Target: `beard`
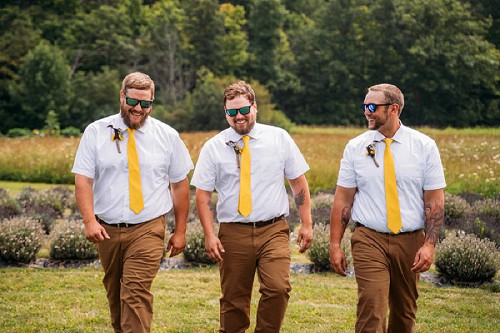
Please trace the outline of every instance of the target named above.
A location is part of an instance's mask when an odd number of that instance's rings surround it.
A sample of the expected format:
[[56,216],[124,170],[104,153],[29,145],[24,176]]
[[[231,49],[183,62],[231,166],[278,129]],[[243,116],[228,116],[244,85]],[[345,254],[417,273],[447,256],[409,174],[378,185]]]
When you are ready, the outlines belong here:
[[131,112],[132,111],[136,112],[136,110],[122,103],[120,107],[120,113],[122,117],[125,124],[126,125],[131,129],[137,130],[138,129],[142,127],[145,123],[151,112],[151,108],[147,111],[142,110],[140,111],[141,115],[141,117],[139,121],[135,122],[132,121]]
[[[388,122],[389,116],[386,109],[385,115],[381,116],[382,117],[367,118],[368,122],[368,128],[371,130],[378,130],[384,125]],[[373,122],[371,123],[370,124],[370,119]]]

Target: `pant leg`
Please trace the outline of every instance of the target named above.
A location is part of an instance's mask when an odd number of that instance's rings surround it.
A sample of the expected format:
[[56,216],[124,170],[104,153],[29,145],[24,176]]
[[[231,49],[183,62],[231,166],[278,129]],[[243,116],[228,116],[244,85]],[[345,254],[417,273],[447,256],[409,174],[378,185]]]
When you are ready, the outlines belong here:
[[220,223],[219,238],[225,250],[222,254],[223,260],[219,263],[219,267],[222,295],[220,299],[220,332],[233,333],[237,333],[244,332],[250,326],[250,306],[252,290],[256,267],[256,257],[253,242],[253,228],[247,226],[228,223]]
[[115,333],[121,333],[121,316],[120,293],[120,283],[122,275],[122,271],[123,267],[122,263],[121,240],[121,232],[119,228],[103,225],[110,238],[103,241],[97,244],[100,261],[104,271],[104,277],[102,281],[107,293],[111,319],[111,323]]
[[388,330],[389,333],[409,333],[414,332],[417,308],[418,291],[417,286],[419,279],[419,274],[411,271],[415,256],[419,248],[423,245],[424,237],[423,231],[413,233],[403,234],[392,236],[390,240],[389,251],[391,262],[391,283],[389,295],[389,306],[390,310]]
[[385,332],[386,328],[387,303],[390,283],[389,262],[386,252],[387,246],[387,240],[385,235],[363,227],[358,227],[355,230],[351,240],[353,262],[358,289],[357,317],[355,328],[355,333],[366,332],[374,332],[381,333]]
[[281,221],[259,229],[255,229],[258,254],[258,261],[257,268],[260,285],[259,291],[261,295],[258,307],[255,333],[279,333],[283,322],[290,295],[291,288],[290,279],[290,256],[289,227],[286,221]]
[[124,254],[123,273],[121,281],[121,291],[120,295],[121,303],[121,324],[123,332],[137,333],[150,332],[151,325],[153,314],[153,296],[150,291],[152,283],[158,272],[163,254],[166,222],[164,216],[162,216],[145,224],[141,224],[132,228],[127,228],[126,239]]

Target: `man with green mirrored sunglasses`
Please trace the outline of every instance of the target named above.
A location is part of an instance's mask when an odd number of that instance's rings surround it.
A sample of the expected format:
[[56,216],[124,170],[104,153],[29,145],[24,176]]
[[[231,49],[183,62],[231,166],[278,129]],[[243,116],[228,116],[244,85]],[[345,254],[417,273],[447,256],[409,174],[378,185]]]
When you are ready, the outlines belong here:
[[175,230],[168,241],[167,250],[173,256],[182,253],[186,243],[185,233],[189,206],[189,186],[187,176],[193,165],[186,147],[174,129],[150,116],[154,97],[154,81],[144,73],[134,72],[124,78],[120,92],[120,113],[95,121],[86,128],[79,145],[72,171],[75,175],[75,196],[85,225],[85,237],[97,245],[100,260],[105,273],[103,281],[107,294],[111,316],[111,322],[115,332],[128,332],[139,333],[150,332],[153,313],[153,296],[151,286],[159,268],[164,253],[166,221],[165,214],[173,208],[175,212]]

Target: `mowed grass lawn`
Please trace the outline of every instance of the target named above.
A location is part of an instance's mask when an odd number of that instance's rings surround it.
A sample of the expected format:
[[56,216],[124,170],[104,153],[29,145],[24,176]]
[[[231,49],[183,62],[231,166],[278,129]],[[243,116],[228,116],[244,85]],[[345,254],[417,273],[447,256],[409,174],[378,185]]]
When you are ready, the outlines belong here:
[[[100,269],[89,267],[77,269],[12,268],[0,268],[0,332],[112,332],[109,322],[106,296],[101,282],[103,274]],[[218,300],[220,293],[217,267],[160,271],[153,286],[155,297],[155,311],[152,332],[218,332]],[[354,332],[357,295],[355,278],[343,278],[332,273],[311,274],[292,274],[292,292],[282,332],[306,333],[321,332]],[[416,332],[486,332],[491,333],[500,331],[500,294],[484,288],[439,287],[421,280],[420,287],[419,310],[417,316]],[[256,281],[251,310],[252,314],[250,332],[254,329],[256,308],[259,295]]]

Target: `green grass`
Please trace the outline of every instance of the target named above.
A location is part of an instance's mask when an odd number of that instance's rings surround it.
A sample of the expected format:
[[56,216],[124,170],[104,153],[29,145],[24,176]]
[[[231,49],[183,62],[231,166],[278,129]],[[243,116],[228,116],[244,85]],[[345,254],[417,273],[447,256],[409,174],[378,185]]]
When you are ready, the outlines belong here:
[[[106,296],[101,281],[103,274],[101,270],[89,267],[80,269],[52,269],[0,268],[0,332],[112,332],[109,322]],[[217,332],[219,313],[218,299],[220,295],[218,270],[213,267],[181,270],[160,271],[153,285],[155,297],[155,313],[152,332]],[[355,279],[341,277],[332,273],[303,275],[292,274],[292,292],[282,332],[354,332],[357,295]],[[500,294],[478,288],[438,287],[426,282],[420,282],[416,332],[498,332],[500,328]],[[251,332],[255,324],[255,313],[259,294],[255,284],[252,302]]]

